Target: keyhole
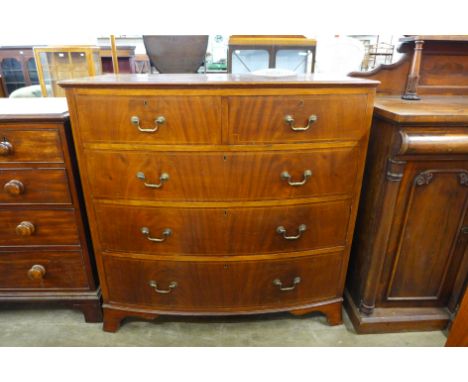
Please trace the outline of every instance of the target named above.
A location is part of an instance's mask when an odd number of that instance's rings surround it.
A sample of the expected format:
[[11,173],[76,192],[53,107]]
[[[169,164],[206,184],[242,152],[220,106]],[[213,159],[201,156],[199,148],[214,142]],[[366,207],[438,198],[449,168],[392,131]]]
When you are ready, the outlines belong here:
[[144,102],[144,106],[147,106],[148,105],[148,101],[146,100],[144,100],[143,104]]
[[227,156],[225,155],[223,155],[223,160],[226,161],[227,160]]
[[229,265],[228,264],[224,264],[223,268],[226,269],[230,268],[229,267]]

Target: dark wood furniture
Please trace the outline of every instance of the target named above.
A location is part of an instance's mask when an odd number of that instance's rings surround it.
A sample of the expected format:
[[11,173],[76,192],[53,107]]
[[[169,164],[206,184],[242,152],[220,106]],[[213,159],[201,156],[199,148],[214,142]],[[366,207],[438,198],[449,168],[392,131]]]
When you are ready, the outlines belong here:
[[32,46],[0,46],[0,74],[3,78],[5,87],[6,97],[15,90],[24,87],[32,85],[39,84],[39,80]]
[[[468,217],[466,213],[468,200],[468,96],[468,72],[459,69],[468,65],[468,44],[450,39],[444,41],[433,37],[426,40],[425,50],[420,61],[419,80],[416,88],[420,101],[401,99],[407,92],[407,83],[414,84],[409,58],[405,57],[398,63],[381,67],[369,74],[352,74],[381,81],[376,101],[365,174],[345,296],[345,306],[358,333],[370,333],[413,330],[430,330],[446,328],[458,304],[468,272]],[[404,39],[404,46],[414,46],[416,39]]]
[[465,292],[463,299],[450,329],[447,340],[445,346],[450,347],[468,347],[468,292]]
[[[135,46],[117,46],[117,59],[118,63],[119,73],[135,73]],[[102,68],[102,73],[113,73],[112,51],[110,46],[99,46],[99,51],[101,60]]]
[[0,98],[5,97],[6,97],[6,92],[4,82],[2,77],[0,74]]
[[[233,67],[233,60],[237,58],[243,67],[242,73],[254,71],[249,65],[245,63],[240,55],[242,51],[250,52],[257,51],[265,52],[267,56],[266,58],[267,62],[265,68],[281,68],[280,58],[281,52],[285,53],[295,51],[303,56],[306,63],[309,52],[311,55],[311,61],[310,72],[314,72],[316,51],[316,40],[312,39],[308,39],[302,35],[234,35],[230,37],[228,47],[228,73],[238,73]],[[303,73],[307,72],[307,65],[303,63],[300,67]],[[292,57],[288,57],[285,62],[290,63]]]
[[0,99],[0,266],[0,304],[31,302],[36,303],[56,303],[83,310],[86,322],[97,322],[102,320],[100,298],[85,219],[71,138],[66,99]]
[[209,37],[208,35],[143,35],[143,40],[148,57],[152,66],[160,73],[197,73],[201,66],[205,66],[205,61]]
[[207,75],[161,75],[100,77],[64,82],[72,120],[73,131],[104,299],[104,331],[116,331],[125,316],[153,318],[161,314],[196,315],[228,315],[289,311],[297,315],[316,310],[326,314],[330,324],[341,324],[342,295],[361,182],[376,82],[346,78],[340,79],[302,75],[285,80],[221,74]]

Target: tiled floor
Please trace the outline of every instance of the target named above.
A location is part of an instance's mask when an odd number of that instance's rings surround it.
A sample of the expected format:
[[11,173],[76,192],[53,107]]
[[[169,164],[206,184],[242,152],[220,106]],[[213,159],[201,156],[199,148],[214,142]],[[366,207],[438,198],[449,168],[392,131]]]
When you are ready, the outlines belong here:
[[446,340],[445,334],[440,331],[366,335],[356,335],[348,318],[344,314],[344,325],[332,327],[328,326],[324,317],[319,314],[312,314],[302,317],[294,317],[288,314],[280,314],[245,317],[215,318],[190,318],[164,317],[151,322],[132,319],[125,320],[120,330],[115,333],[102,332],[102,324],[89,324],[84,322],[81,312],[64,309],[10,308],[0,311],[0,346],[443,346]]

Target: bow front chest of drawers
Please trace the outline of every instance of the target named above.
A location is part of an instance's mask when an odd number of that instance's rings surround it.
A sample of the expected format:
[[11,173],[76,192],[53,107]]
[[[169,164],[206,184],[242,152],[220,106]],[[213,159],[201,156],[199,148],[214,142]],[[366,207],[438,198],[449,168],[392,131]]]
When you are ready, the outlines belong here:
[[63,82],[69,104],[73,131],[104,299],[104,331],[116,331],[125,316],[155,317],[162,314],[193,315],[225,315],[288,311],[297,314],[320,311],[326,314],[330,324],[340,324],[342,296],[362,177],[375,91],[378,82],[347,78],[336,80],[305,75],[284,79],[229,75],[161,75],[104,76]]
[[62,98],[44,99],[0,99],[0,304],[6,304],[23,302],[34,303],[41,302],[62,304],[83,310],[87,322],[97,322],[102,320],[99,290],[84,216],[84,206],[80,196],[80,186],[74,159],[66,99]]

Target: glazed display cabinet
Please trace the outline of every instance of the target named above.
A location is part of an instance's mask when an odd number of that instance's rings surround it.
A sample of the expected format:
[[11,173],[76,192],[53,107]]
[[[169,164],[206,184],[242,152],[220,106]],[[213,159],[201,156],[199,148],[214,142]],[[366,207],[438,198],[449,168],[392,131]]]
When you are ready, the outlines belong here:
[[59,97],[64,96],[64,91],[56,84],[63,80],[98,75],[102,73],[102,68],[100,52],[98,47],[88,46],[49,46],[47,47],[34,47],[34,53],[37,65],[42,94],[45,97]]

